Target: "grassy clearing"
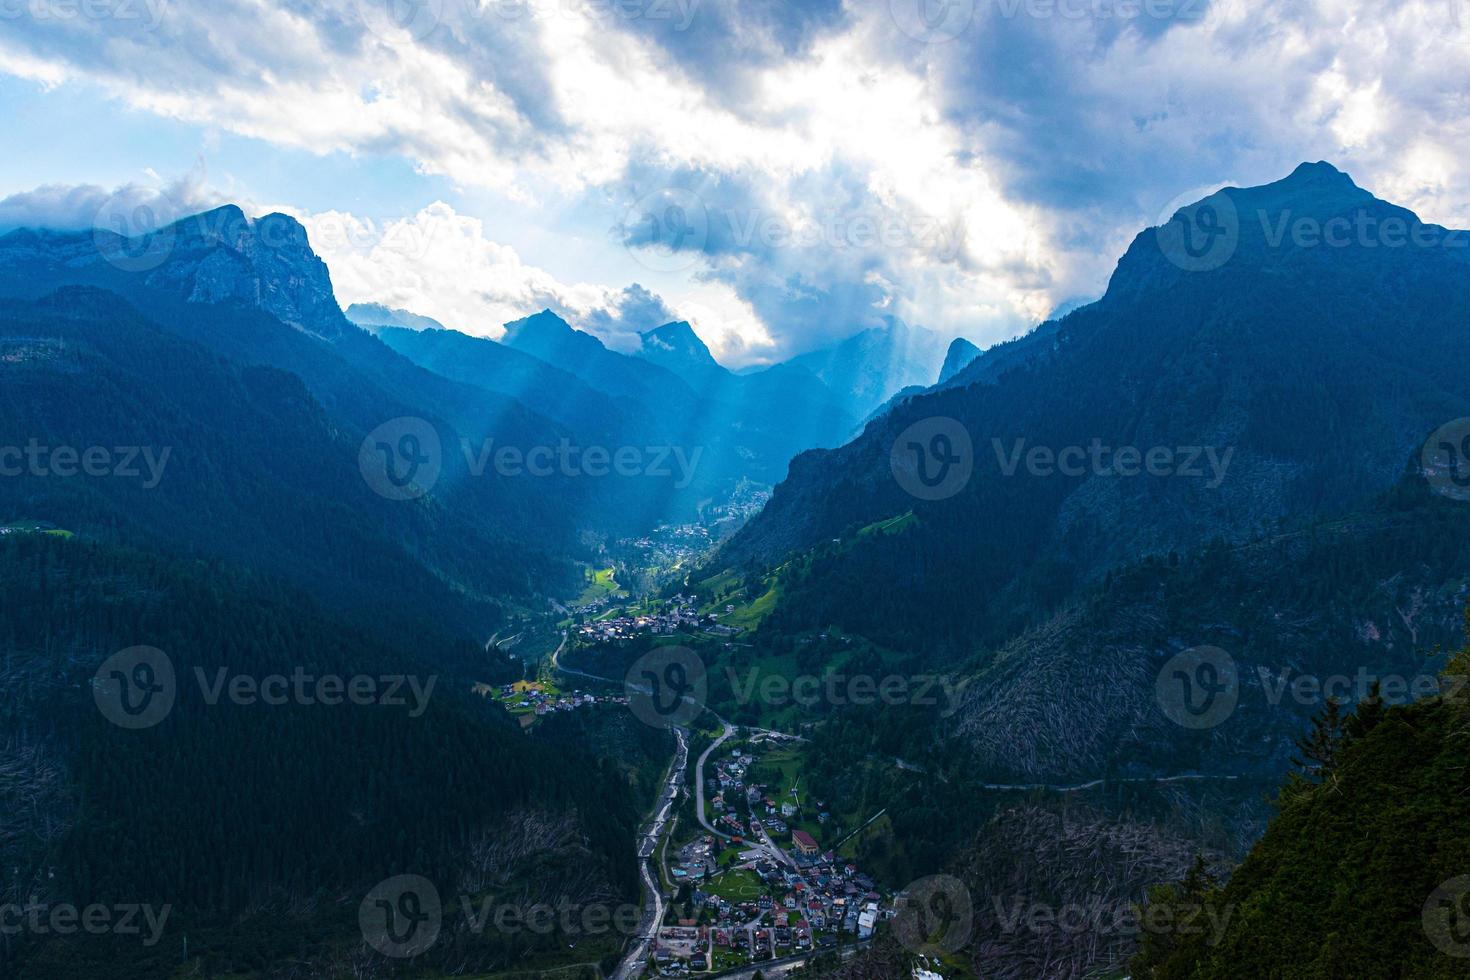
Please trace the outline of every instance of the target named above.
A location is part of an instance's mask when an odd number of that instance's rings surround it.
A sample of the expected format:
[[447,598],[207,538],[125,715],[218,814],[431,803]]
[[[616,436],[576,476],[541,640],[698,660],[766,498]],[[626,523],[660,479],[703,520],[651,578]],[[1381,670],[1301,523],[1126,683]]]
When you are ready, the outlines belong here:
[[758,878],[752,872],[741,870],[730,870],[717,875],[705,885],[704,890],[708,893],[716,895],[729,902],[736,903],[754,900],[766,892]]
[[603,569],[586,569],[584,573],[585,589],[574,604],[579,606],[586,605],[602,599],[609,599],[625,596],[625,592],[616,580],[616,570],[610,567]]
[[858,532],[857,537],[862,538],[879,535],[888,536],[900,535],[917,526],[919,522],[917,517],[911,510],[901,515],[884,521],[873,523],[863,528]]

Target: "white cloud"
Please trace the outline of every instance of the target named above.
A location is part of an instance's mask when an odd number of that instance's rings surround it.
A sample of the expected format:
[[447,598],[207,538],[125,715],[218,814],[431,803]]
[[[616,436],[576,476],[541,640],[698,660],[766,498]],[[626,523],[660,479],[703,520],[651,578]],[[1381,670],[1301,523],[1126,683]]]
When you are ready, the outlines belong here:
[[52,184],[0,198],[0,231],[21,227],[42,227],[60,230],[85,230],[98,227],[130,235],[151,232],[181,218],[227,203],[224,197],[207,186],[201,169],[166,182],[153,174],[148,182],[132,182],[109,190],[97,185],[72,185]]
[[637,340],[629,336],[638,329],[647,330],[674,317],[658,299],[639,287],[614,288],[586,283],[563,283],[546,271],[523,262],[514,248],[488,238],[482,220],[461,214],[442,201],[431,204],[412,216],[381,225],[341,211],[294,215],[306,226],[314,250],[327,262],[340,304],[377,303],[431,317],[462,332],[495,338],[503,334],[502,325],[549,307],[577,326],[599,335],[612,346],[626,348]]

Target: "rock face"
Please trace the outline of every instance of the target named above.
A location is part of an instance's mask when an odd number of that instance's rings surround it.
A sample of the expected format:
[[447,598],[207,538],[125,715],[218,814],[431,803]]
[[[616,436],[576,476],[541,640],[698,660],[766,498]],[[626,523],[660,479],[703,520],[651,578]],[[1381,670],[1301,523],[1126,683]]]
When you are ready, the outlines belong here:
[[642,344],[639,356],[672,371],[686,380],[698,382],[710,377],[728,373],[718,363],[687,321],[670,322],[640,335]]
[[297,328],[332,340],[347,323],[335,299],[327,265],[312,251],[304,226],[285,214],[269,214],[251,222],[238,207],[230,205],[183,220],[156,234],[171,241],[171,260],[149,275],[148,286],[184,296],[191,303],[234,303],[258,308]]
[[24,229],[0,238],[0,269],[22,279],[37,271],[42,276],[104,287],[125,295],[135,295],[140,288],[194,304],[227,304],[262,310],[294,328],[331,340],[338,338],[349,324],[337,304],[326,264],[312,251],[305,228],[293,218],[279,213],[249,220],[238,206],[228,205],[180,220],[150,233],[130,236],[103,229],[78,234]]
[[970,364],[982,353],[978,347],[964,338],[956,338],[951,344],[948,350],[938,378],[940,384],[948,381]]

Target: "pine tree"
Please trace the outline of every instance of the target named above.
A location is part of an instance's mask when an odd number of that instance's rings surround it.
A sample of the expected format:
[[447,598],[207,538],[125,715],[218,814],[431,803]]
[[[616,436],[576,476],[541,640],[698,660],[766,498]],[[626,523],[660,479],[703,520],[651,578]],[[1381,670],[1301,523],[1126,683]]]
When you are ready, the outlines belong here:
[[1301,757],[1295,757],[1290,761],[1307,777],[1326,774],[1333,770],[1346,737],[1346,717],[1338,700],[1334,698],[1328,700],[1322,712],[1312,718],[1312,731],[1304,738],[1294,740]]

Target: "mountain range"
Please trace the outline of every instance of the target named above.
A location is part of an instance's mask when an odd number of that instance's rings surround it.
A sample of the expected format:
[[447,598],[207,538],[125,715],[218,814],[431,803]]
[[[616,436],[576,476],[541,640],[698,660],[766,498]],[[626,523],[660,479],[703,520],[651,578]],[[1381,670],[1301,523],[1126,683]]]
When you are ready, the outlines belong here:
[[[1321,866],[1338,884],[1318,887],[1272,869],[1272,854],[1307,864],[1312,819],[1344,831],[1342,811],[1391,826],[1360,781],[1341,812],[1292,781],[1277,821],[1262,800],[1293,768],[1322,699],[1281,699],[1282,677],[1434,675],[1463,638],[1470,522],[1461,470],[1470,383],[1458,360],[1470,311],[1468,238],[1373,196],[1331,165],[1316,162],[1266,186],[1222,189],[1133,238],[1101,297],[986,350],[890,319],[830,347],[748,372],[729,371],[686,321],[649,328],[627,354],[547,309],[507,324],[497,341],[401,309],[338,305],[327,268],[294,218],[218,208],[140,238],[22,228],[0,240],[0,465],[24,464],[0,480],[0,673],[16,696],[0,706],[0,804],[24,817],[0,841],[0,900],[135,892],[174,894],[209,975],[244,975],[266,958],[326,974],[349,961],[350,895],[408,864],[471,892],[629,902],[637,893],[639,830],[673,750],[671,736],[613,711],[551,720],[531,736],[483,695],[542,667],[615,592],[631,547],[754,484],[775,486],[760,513],[693,565],[657,569],[664,598],[691,593],[726,626],[685,636],[710,660],[710,704],[745,726],[799,729],[809,794],[887,804],[844,853],[893,882],[946,872],[984,898],[1001,889],[1132,902],[1184,875],[1195,853],[1216,869],[1247,861],[1224,895],[1247,904],[1308,888],[1302,929],[1322,934],[1348,869]],[[291,710],[272,717],[192,702],[132,741],[75,702],[109,653],[141,644],[168,650],[178,669],[435,675],[448,689],[419,724]],[[941,675],[953,697],[946,709],[823,702],[773,718],[729,688],[736,669]],[[1139,944],[1017,934],[982,916],[957,959],[985,976],[1120,974]],[[484,974],[569,956],[569,936],[506,940],[454,922],[422,976]],[[1230,717],[1194,727],[1160,710],[1171,665],[1204,649],[1222,651],[1238,680]],[[160,976],[181,954],[43,942],[24,945],[27,977]],[[1207,949],[1143,945],[1141,964],[1158,976],[1228,975],[1234,960]],[[880,942],[817,975],[890,976],[905,954]],[[1256,910],[1228,946],[1246,963],[1281,938]],[[124,831],[140,797],[150,800],[149,840],[178,835],[166,863]],[[1391,791],[1394,748],[1380,732],[1352,749]],[[1428,707],[1390,713],[1387,730],[1449,727],[1449,713]],[[611,480],[592,473],[594,453],[633,453],[642,468]],[[575,954],[606,971],[621,953],[616,937]],[[1404,757],[1415,770],[1451,764],[1420,739]],[[496,643],[537,632],[526,666]],[[1421,809],[1454,816],[1454,800],[1439,793]],[[106,467],[64,480],[96,451]]]

